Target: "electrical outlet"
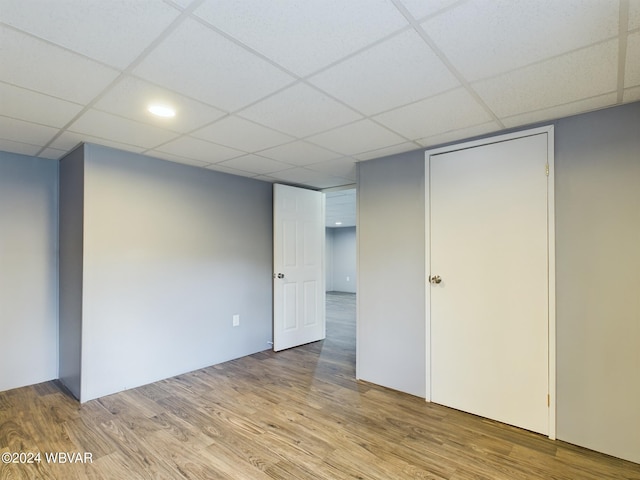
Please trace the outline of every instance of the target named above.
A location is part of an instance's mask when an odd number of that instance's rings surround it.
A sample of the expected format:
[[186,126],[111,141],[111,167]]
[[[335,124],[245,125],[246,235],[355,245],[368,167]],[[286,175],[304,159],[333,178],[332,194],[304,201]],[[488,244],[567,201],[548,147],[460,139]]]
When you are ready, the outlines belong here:
[[346,276],[346,281],[349,282],[350,281],[350,277],[348,276]]
[[232,324],[235,328],[236,327],[240,325],[240,315],[238,314],[234,314],[232,318]]

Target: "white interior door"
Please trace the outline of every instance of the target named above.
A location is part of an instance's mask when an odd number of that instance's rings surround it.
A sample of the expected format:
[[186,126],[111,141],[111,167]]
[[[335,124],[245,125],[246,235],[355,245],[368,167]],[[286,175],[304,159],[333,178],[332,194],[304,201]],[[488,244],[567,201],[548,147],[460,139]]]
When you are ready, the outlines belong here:
[[549,434],[549,277],[547,187],[548,138],[546,132],[525,137],[429,156],[430,208],[430,305],[431,401],[544,434]]
[[274,184],[274,350],[277,351],[320,340],[325,338],[325,299],[324,254],[325,232],[324,193],[284,185]]

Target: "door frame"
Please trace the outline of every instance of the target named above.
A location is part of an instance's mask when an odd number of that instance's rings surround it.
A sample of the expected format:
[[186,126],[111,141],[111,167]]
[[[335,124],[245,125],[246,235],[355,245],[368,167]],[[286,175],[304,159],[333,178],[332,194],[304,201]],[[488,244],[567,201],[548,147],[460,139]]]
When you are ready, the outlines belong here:
[[[556,410],[557,406],[556,391],[556,287],[555,256],[555,228],[554,153],[554,125],[540,127],[456,144],[425,151],[425,275],[429,276],[431,269],[431,246],[429,241],[431,228],[430,209],[430,158],[434,155],[458,151],[540,134],[547,134],[547,159],[548,169],[547,192],[547,209],[548,309],[548,402],[549,406],[548,435],[549,439],[556,439]],[[431,317],[430,313],[431,299],[431,285],[425,277],[425,354],[426,367],[425,398],[427,402],[431,402]]]

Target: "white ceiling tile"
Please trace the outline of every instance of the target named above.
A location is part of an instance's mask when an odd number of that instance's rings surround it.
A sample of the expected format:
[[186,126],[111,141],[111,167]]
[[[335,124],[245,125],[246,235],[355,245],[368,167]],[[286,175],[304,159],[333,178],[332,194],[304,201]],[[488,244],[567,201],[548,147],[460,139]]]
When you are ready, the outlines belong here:
[[[211,122],[225,115],[223,111],[134,77],[126,77],[120,81],[105,94],[94,106],[98,109],[144,123],[183,133],[187,133],[201,126]],[[153,115],[147,109],[149,105],[155,103],[170,106],[176,110],[176,116],[172,118],[164,118]]]
[[277,179],[297,183],[305,183],[311,179],[316,178],[323,175],[318,172],[313,171],[306,168],[299,167],[295,167],[290,169],[271,174],[270,176]]
[[459,85],[458,81],[414,30],[404,32],[334,66],[309,79],[311,83],[368,115],[374,114],[428,97]]
[[127,144],[103,138],[90,135],[65,131],[51,143],[50,147],[67,151],[70,151],[81,143],[90,143],[109,147],[136,153],[140,153],[145,150],[141,147]]
[[269,174],[283,170],[290,169],[292,165],[270,159],[256,155],[246,155],[217,163],[220,164],[219,165],[230,168],[247,172],[251,172],[255,175],[264,174]]
[[81,117],[68,127],[68,131],[100,137],[104,132],[108,132],[109,139],[126,144],[138,146],[145,148],[152,148],[162,143],[177,137],[176,133],[157,127],[144,124],[103,112],[91,109],[84,113]]
[[617,92],[586,99],[533,112],[530,112],[501,119],[503,123],[506,127],[513,127],[565,117],[610,106],[614,105],[617,101]]
[[340,177],[347,178],[355,182],[356,174],[355,162],[354,158],[344,157],[341,158],[330,160],[307,166],[309,169],[330,175]]
[[340,157],[340,154],[330,151],[318,146],[302,141],[296,141],[287,144],[261,151],[260,155],[294,165],[301,166],[312,164],[322,161],[334,159]]
[[360,121],[325,132],[308,138],[308,141],[328,149],[347,155],[351,155],[378,148],[382,148],[402,143],[406,140],[394,133],[367,119]]
[[630,0],[630,2],[628,28],[629,31],[640,28],[640,0]]
[[297,137],[304,137],[348,123],[361,118],[359,114],[305,84],[299,83],[240,112],[241,116]]
[[465,89],[459,88],[395,110],[378,115],[375,119],[386,126],[412,140],[418,139],[439,134],[455,129],[463,128],[488,122],[492,119],[488,114]]
[[25,8],[25,0],[2,0],[2,22],[61,46],[118,68],[125,68],[179,15],[179,11],[159,0],[110,0],[106,1],[90,0],[66,0],[62,3],[48,0],[28,0],[29,5]]
[[431,0],[427,1],[423,0],[399,0],[411,14],[416,19],[420,20],[429,15],[433,15],[441,10],[459,2],[459,0]]
[[0,138],[11,140],[22,143],[39,146],[44,146],[58,133],[58,129],[7,117],[0,116]]
[[12,84],[78,103],[85,103],[90,101],[117,77],[117,71],[43,41],[0,25],[0,66],[0,81]]
[[617,39],[567,54],[483,81],[472,85],[496,115],[500,118],[551,107],[611,92],[617,90]]
[[233,175],[246,177],[253,178],[257,176],[255,172],[249,172],[228,167],[227,167],[220,163],[206,165],[205,169],[213,170],[218,172],[225,173]]
[[75,115],[81,111],[82,106],[29,90],[24,89],[0,82],[0,103],[3,115],[27,121],[29,121],[54,127],[62,127],[68,123]]
[[24,143],[18,142],[0,137],[0,151],[10,152],[25,155],[34,156],[43,147]]
[[242,155],[243,152],[219,145],[191,137],[181,137],[155,149],[157,151],[173,154],[182,157],[201,161],[207,163],[215,163]]
[[199,130],[191,134],[192,136],[248,152],[253,152],[276,146],[293,140],[292,137],[254,123],[236,116],[229,116],[225,118]]
[[431,147],[442,144],[461,140],[465,140],[474,137],[498,131],[502,129],[495,121],[473,126],[466,128],[445,132],[418,140],[418,143],[426,147]]
[[625,75],[624,86],[627,88],[640,85],[640,31],[628,36],[627,47],[627,52],[625,66]]
[[366,46],[407,25],[406,21],[392,4],[386,0],[285,0],[274,2],[259,0],[248,0],[241,2],[234,0],[210,0],[195,10],[195,14],[298,75],[305,76]]
[[183,157],[181,156],[159,151],[155,150],[149,150],[144,153],[145,156],[156,158],[182,164],[199,167],[204,167],[210,164],[209,162],[201,161]]
[[168,0],[171,2],[177,5],[181,8],[186,8],[196,0]]
[[280,181],[311,186],[317,188],[328,188],[350,184],[354,181],[345,178],[334,176],[304,168],[297,167],[295,168],[273,173],[270,176]]
[[470,82],[517,68],[616,36],[618,32],[618,2],[598,0],[539,0],[533,1],[517,0],[472,0],[433,18],[422,24],[425,30],[454,65]]
[[623,101],[626,103],[637,101],[640,101],[640,87],[632,87],[634,88],[625,89],[623,93]]
[[41,151],[37,157],[50,159],[57,160],[64,156],[67,152],[68,151],[58,149],[50,148],[45,148],[42,152]]
[[381,149],[377,149],[366,152],[360,154],[354,155],[355,158],[362,161],[377,158],[393,155],[410,151],[415,150],[420,148],[416,143],[412,142],[404,142],[402,143]]
[[261,176],[251,177],[255,180],[257,180],[264,181],[270,183],[277,183],[279,180],[275,178],[271,177],[267,175],[259,175]]
[[325,189],[329,188],[340,187],[353,184],[353,180],[347,178],[337,177],[326,175],[325,175],[309,180],[306,185],[320,189]]
[[232,111],[249,104],[281,88],[293,81],[292,77],[210,29],[193,20],[185,20],[175,31],[147,56],[145,60],[134,70],[134,74],[171,89],[227,111]]

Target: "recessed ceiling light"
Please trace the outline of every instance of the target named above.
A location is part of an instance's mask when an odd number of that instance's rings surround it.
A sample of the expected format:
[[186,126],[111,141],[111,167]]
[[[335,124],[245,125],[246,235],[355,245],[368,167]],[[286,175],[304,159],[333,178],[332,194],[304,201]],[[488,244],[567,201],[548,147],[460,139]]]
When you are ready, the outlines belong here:
[[334,225],[342,225],[342,222],[338,221],[334,223],[336,224]]
[[167,118],[174,117],[176,113],[174,109],[168,106],[159,104],[153,104],[148,107],[148,111],[154,115]]

